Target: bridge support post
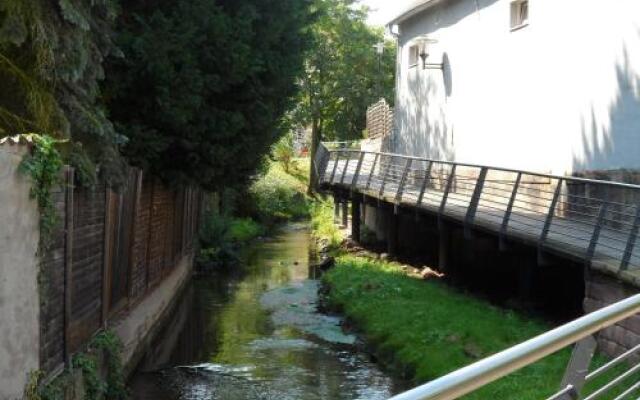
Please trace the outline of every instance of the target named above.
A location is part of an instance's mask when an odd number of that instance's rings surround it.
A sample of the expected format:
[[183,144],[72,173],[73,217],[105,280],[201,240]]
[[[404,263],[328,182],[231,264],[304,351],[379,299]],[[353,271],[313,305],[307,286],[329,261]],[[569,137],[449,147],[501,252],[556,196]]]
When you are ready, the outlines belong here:
[[354,196],[352,202],[352,206],[351,211],[352,215],[351,226],[351,232],[352,240],[357,241],[355,242],[360,242],[361,210],[361,202],[359,196]]
[[384,207],[384,211],[386,216],[387,222],[387,250],[388,254],[394,256],[398,254],[398,225],[399,217],[394,211],[394,207]]
[[440,221],[438,229],[438,267],[441,272],[446,273],[448,272],[448,255],[450,244],[450,231],[444,222]]
[[346,228],[348,225],[348,202],[347,200],[343,200],[341,206],[342,210],[341,215],[342,218],[341,225]]
[[334,222],[335,224],[339,223],[340,217],[340,204],[339,199],[335,193],[333,197],[334,199]]

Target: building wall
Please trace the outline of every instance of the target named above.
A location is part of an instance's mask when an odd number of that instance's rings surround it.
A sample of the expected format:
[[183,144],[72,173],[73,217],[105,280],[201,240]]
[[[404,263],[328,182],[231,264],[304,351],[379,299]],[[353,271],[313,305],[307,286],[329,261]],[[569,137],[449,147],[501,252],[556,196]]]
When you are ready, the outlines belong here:
[[37,281],[38,274],[37,247],[39,239],[39,226],[37,204],[29,197],[30,181],[17,170],[26,148],[4,144],[0,149],[0,220],[3,226],[0,235],[0,399],[16,399],[21,398],[29,373],[39,369],[39,318],[40,308]]
[[[400,24],[395,130],[390,145],[392,151],[441,159],[558,173],[640,167],[640,57],[640,3],[636,0],[618,0],[614,2],[602,0],[529,0],[529,25],[519,30],[510,31],[510,0],[444,0]],[[433,63],[444,61],[444,71],[408,67],[408,53],[412,40],[423,33],[439,41],[431,49],[428,61]]]

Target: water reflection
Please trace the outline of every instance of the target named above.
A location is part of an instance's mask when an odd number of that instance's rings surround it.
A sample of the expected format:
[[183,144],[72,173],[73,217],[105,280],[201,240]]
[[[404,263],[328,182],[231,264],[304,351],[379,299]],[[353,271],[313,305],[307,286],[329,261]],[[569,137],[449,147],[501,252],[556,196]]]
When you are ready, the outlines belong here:
[[355,338],[340,331],[339,319],[316,313],[317,283],[313,278],[316,274],[309,266],[309,234],[305,226],[295,225],[285,228],[271,239],[253,246],[246,254],[246,265],[241,273],[196,279],[177,308],[176,316],[167,326],[143,361],[130,386],[133,399],[175,400],[198,399],[350,399],[385,399],[404,388],[382,372],[363,353],[358,353],[352,345]]

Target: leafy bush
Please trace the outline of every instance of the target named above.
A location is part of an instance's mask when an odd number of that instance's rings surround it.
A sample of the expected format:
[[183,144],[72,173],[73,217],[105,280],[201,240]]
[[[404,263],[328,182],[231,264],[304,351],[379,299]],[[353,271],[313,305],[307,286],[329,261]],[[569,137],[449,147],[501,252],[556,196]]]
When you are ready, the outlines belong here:
[[251,218],[240,218],[238,219],[233,219],[229,227],[226,238],[231,241],[237,243],[246,243],[264,234],[265,232],[265,228]]
[[311,210],[312,220],[312,228],[314,236],[319,240],[326,241],[330,249],[335,249],[339,247],[343,239],[343,235],[338,227],[334,222],[333,205],[329,200],[318,200],[312,204]]
[[255,204],[253,212],[258,218],[262,222],[268,225],[281,221],[290,220],[301,219],[309,216],[309,202],[304,193],[306,189],[305,185],[293,176],[285,172],[283,167],[278,163],[272,163],[267,173],[250,187],[249,192]]

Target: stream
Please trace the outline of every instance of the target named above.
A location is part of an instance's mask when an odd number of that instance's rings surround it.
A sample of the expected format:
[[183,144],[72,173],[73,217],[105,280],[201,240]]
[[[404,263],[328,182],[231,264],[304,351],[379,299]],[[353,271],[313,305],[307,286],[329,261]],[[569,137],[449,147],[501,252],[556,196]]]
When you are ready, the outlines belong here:
[[153,400],[178,400],[205,399],[219,400],[290,399],[313,400],[318,399],[383,400],[407,388],[407,383],[395,379],[381,370],[368,355],[357,350],[356,337],[342,331],[340,318],[317,312],[319,273],[310,264],[311,237],[306,224],[291,224],[281,228],[272,236],[249,247],[243,257],[244,265],[233,272],[196,278],[185,291],[170,319],[143,359],[128,385],[132,399]]

